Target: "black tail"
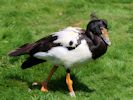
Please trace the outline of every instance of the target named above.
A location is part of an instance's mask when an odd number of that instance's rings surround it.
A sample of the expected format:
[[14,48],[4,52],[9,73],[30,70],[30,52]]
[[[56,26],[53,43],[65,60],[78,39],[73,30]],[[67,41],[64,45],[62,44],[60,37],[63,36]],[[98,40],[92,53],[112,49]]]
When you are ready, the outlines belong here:
[[27,54],[29,51],[33,46],[32,44],[27,44],[29,43],[25,44],[15,50],[12,51],[7,55],[12,56],[21,56],[19,55]]
[[23,69],[29,68],[40,63],[45,62],[47,61],[45,60],[43,60],[32,57],[30,57],[24,62],[23,63],[21,66],[22,70]]

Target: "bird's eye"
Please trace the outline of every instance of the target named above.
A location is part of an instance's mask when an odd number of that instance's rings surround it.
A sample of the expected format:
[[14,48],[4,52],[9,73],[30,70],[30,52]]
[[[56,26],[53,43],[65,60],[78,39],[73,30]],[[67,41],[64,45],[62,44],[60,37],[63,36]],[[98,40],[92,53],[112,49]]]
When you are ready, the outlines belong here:
[[69,44],[71,47],[73,45],[73,41],[70,41]]

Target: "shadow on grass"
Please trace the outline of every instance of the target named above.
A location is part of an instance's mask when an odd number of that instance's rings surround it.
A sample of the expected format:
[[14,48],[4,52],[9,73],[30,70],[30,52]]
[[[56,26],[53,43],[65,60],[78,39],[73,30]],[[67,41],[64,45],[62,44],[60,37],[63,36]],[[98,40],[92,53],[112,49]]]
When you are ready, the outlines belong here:
[[[52,80],[49,85],[50,85],[50,89],[54,91],[58,90],[61,91],[59,90],[64,90],[68,91],[67,85],[66,84],[66,80],[65,82],[66,78],[67,77],[62,77],[58,80]],[[88,88],[87,85],[86,85],[76,78],[75,75],[71,75],[71,79],[73,80],[73,87],[75,91],[79,91],[88,92],[93,92],[94,90]]]
[[[68,90],[65,79],[67,78],[65,76],[58,79],[52,80],[49,81],[48,86],[49,91],[55,91],[53,92],[58,91],[63,91],[68,92]],[[73,87],[75,91],[89,92],[90,93],[95,91],[95,89],[92,89],[88,88],[88,86],[83,83],[74,76],[76,75],[71,75],[71,79],[73,80]],[[32,82],[31,81],[29,82],[30,81],[22,78],[23,77],[15,76],[6,76],[7,80],[8,79],[14,80],[27,83],[30,89],[34,90],[35,89],[39,89],[40,91],[41,85],[33,86],[32,87]]]
[[[64,91],[68,92],[68,90],[65,79],[67,78],[65,76],[58,79],[52,80],[49,81],[48,86],[49,91],[55,91],[53,92],[58,91]],[[78,80],[75,76],[76,75],[71,75],[71,79],[73,80],[73,87],[75,91],[89,92],[93,92],[96,90],[88,88],[88,86]],[[31,86],[31,84],[29,85],[31,89],[36,89],[36,88],[40,89],[41,86]]]

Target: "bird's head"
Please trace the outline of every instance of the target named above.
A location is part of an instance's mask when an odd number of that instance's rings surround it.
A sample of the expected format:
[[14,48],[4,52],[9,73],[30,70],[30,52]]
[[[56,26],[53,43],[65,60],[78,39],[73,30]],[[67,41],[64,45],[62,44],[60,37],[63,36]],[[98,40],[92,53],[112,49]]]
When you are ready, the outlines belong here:
[[86,35],[90,33],[91,31],[91,33],[96,35],[102,37],[103,40],[109,45],[111,45],[111,43],[109,39],[108,26],[107,21],[103,19],[98,19],[96,16],[92,15],[90,16],[93,17],[89,23],[88,22],[87,28],[85,34],[86,32]]

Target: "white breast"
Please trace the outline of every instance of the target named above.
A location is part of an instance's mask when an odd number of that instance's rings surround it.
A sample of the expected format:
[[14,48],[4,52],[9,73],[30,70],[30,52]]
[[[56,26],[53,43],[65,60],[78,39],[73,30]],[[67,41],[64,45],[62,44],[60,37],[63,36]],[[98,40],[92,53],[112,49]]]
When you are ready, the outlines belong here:
[[92,55],[92,54],[85,40],[82,40],[80,45],[74,49],[73,50],[69,50],[66,48],[62,46],[56,47],[51,48],[48,52],[39,52],[35,54],[34,53],[34,57],[36,57],[40,59],[47,59],[55,64],[59,64],[62,63],[66,68],[71,67],[74,63],[81,62],[82,62],[88,59],[91,59]]

